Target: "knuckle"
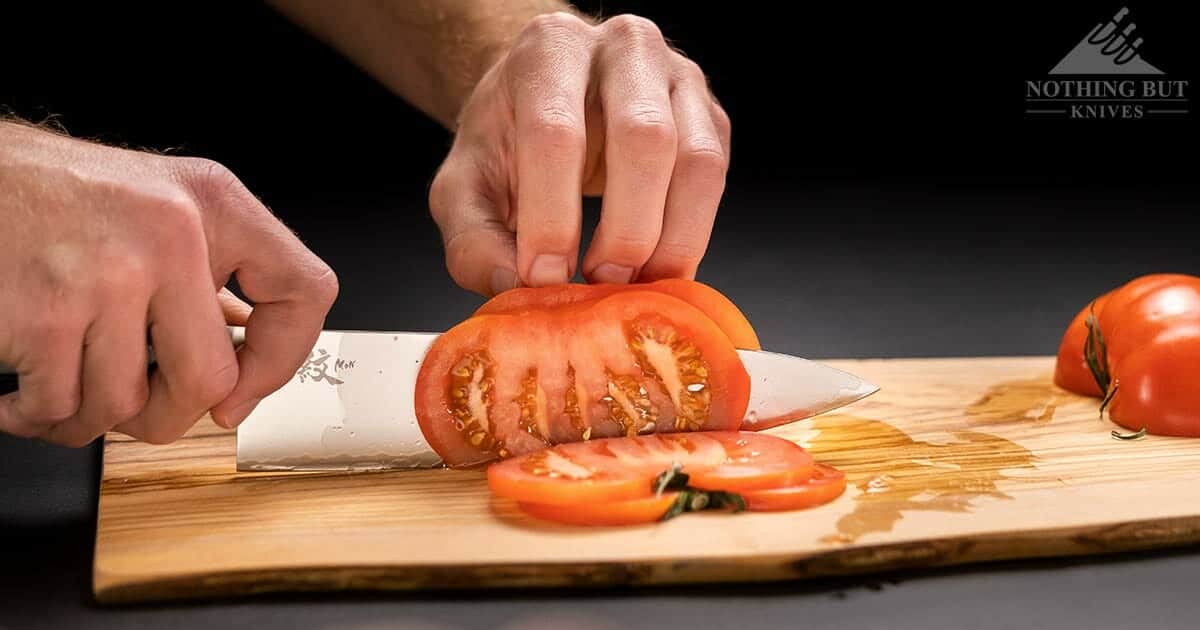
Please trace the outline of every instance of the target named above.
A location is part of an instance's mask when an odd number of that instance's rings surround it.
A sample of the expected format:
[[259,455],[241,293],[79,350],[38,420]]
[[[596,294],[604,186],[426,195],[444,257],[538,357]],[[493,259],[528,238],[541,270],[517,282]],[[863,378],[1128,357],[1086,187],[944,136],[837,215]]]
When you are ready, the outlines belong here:
[[712,185],[723,184],[727,172],[729,161],[719,143],[710,139],[698,139],[689,142],[687,148],[681,151],[677,159],[677,168],[689,179],[704,184]]
[[558,11],[538,15],[529,20],[522,34],[543,37],[549,34],[566,33],[573,34],[578,33],[586,24],[576,16],[564,11]]
[[692,59],[678,55],[678,62],[680,65],[680,73],[682,77],[690,81],[696,82],[702,85],[707,84],[707,76],[699,64]]
[[95,276],[93,280],[95,288],[105,296],[125,300],[146,293],[151,272],[147,261],[140,255],[125,248],[106,244],[97,255],[93,272]]
[[105,403],[101,416],[98,421],[109,427],[118,425],[135,417],[141,413],[149,399],[148,389],[144,383],[140,386],[135,387],[115,395]]
[[222,364],[215,368],[195,360],[179,367],[178,379],[179,385],[177,404],[190,412],[204,413],[225,399],[232,392],[238,381],[239,369],[235,357],[231,354]]
[[727,112],[719,105],[714,105],[713,120],[718,132],[723,139],[730,139],[732,128],[732,122]]
[[677,142],[677,133],[672,118],[656,104],[642,103],[633,106],[614,126],[615,139],[637,154],[648,154],[657,156],[667,152],[674,152]]
[[202,409],[206,411],[223,400],[234,390],[239,378],[239,367],[235,357],[231,353],[229,359],[223,364],[212,370],[207,370],[205,374],[197,380],[197,386],[195,394],[196,399]]
[[321,261],[311,276],[311,291],[315,300],[325,308],[329,308],[336,300],[340,292],[340,284],[337,276],[333,269]]
[[539,111],[529,130],[529,140],[536,149],[551,156],[563,156],[581,152],[586,142],[586,133],[582,124],[567,107],[550,105]]
[[699,264],[703,257],[707,248],[706,239],[689,239],[687,240],[666,240],[659,245],[656,256],[662,259],[667,266],[679,269],[688,269],[693,268]]
[[623,14],[612,17],[606,23],[610,30],[622,37],[643,42],[663,43],[664,39],[660,29],[652,20],[634,14]]

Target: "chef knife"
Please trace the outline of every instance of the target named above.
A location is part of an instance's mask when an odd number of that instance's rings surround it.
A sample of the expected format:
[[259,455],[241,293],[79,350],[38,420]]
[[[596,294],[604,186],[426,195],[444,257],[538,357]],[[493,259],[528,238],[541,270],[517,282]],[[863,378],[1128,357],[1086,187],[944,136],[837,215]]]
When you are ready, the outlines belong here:
[[[285,385],[265,398],[237,430],[237,469],[249,471],[284,470],[362,470],[436,467],[442,463],[421,431],[414,412],[415,383],[423,357],[439,333],[323,330],[305,361]],[[857,376],[814,361],[767,351],[737,350],[751,378],[751,396],[742,429],[755,430],[819,415],[869,396],[879,388]],[[16,389],[16,376],[0,363],[0,393]],[[244,341],[244,328],[230,327],[231,341],[237,346]]]
[[[264,400],[238,429],[237,462],[238,470],[344,470],[439,467],[441,460],[428,443],[414,414],[415,384],[422,360],[438,333],[338,331],[323,331],[308,358],[288,383]],[[852,374],[813,361],[774,352],[738,350],[751,379],[751,396],[742,429],[754,430],[818,415],[862,399],[879,390],[876,386]]]

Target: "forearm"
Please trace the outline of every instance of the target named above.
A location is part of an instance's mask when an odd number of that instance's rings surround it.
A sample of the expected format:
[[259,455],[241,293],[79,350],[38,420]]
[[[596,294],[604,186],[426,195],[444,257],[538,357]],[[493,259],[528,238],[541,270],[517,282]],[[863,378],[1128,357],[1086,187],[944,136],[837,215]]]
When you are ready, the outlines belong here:
[[351,2],[329,2],[325,0],[266,0],[278,11],[343,54],[392,91],[448,128],[453,129],[461,106],[480,78],[503,54],[521,29],[536,15],[558,11],[576,11],[563,0],[358,0]]

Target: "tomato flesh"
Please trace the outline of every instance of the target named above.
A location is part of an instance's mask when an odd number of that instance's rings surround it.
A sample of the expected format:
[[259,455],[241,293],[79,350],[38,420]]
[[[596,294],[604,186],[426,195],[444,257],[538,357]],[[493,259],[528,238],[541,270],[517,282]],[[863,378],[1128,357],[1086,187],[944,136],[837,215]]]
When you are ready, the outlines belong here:
[[816,464],[812,477],[805,482],[784,487],[741,493],[750,511],[788,511],[808,508],[831,502],[843,494],[846,488],[846,479],[844,473],[827,465]]
[[761,345],[754,329],[746,317],[731,300],[713,287],[696,281],[683,279],[664,279],[652,282],[637,284],[571,284],[550,288],[516,288],[496,295],[476,310],[475,315],[517,313],[548,308],[556,308],[571,304],[596,300],[617,293],[627,291],[652,291],[667,294],[680,299],[699,309],[713,320],[726,334],[738,349],[761,350]]
[[689,479],[688,485],[696,489],[734,492],[775,487],[807,481],[813,474],[814,462],[806,450],[790,441],[763,433],[727,431],[689,434],[666,434],[604,439],[564,444],[497,462],[488,468],[489,487],[496,495],[520,502],[562,505],[589,502],[621,501],[643,497],[653,491],[658,475],[678,464]]
[[427,352],[416,382],[416,416],[431,446],[449,466],[465,466],[537,451],[555,444],[658,433],[728,430],[739,428],[749,403],[750,379],[731,341],[710,317],[686,302],[662,292],[627,290],[597,299],[545,306],[504,314],[487,314],[471,317],[440,336]]

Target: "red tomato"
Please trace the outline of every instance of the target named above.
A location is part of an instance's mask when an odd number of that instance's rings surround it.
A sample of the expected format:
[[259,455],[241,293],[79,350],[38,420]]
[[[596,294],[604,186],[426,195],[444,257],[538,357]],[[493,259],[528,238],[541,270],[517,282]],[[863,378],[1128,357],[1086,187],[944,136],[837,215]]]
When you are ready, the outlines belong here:
[[489,488],[497,495],[520,502],[556,505],[621,501],[642,498],[654,492],[656,478],[677,463],[689,477],[688,486],[696,489],[735,492],[804,482],[811,477],[814,465],[812,458],[803,448],[787,440],[763,433],[714,431],[701,433],[655,435],[605,439],[559,445],[492,464],[488,469]]
[[519,508],[530,515],[540,519],[573,525],[616,526],[650,523],[660,520],[678,498],[679,492],[665,492],[660,496],[650,495],[636,499],[604,503],[582,503],[567,505],[528,503],[519,503]]
[[1200,277],[1177,274],[1155,274],[1138,278],[1097,299],[1093,349],[1096,353],[1099,378],[1094,377],[1085,360],[1087,329],[1085,321],[1088,309],[1076,316],[1066,332],[1058,353],[1055,382],[1068,390],[1091,396],[1112,395],[1107,411],[1114,422],[1135,430],[1145,428],[1148,433],[1181,436],[1200,436],[1200,321]]
[[727,334],[734,345],[739,349],[760,350],[761,346],[755,331],[743,313],[724,295],[712,287],[696,281],[680,279],[665,279],[644,284],[573,284],[543,288],[517,288],[502,293],[489,300],[476,311],[474,315],[515,313],[594,300],[620,292],[632,290],[661,292],[678,298],[696,307],[710,317]]
[[741,493],[749,511],[785,511],[802,509],[828,503],[839,497],[846,489],[846,479],[844,473],[829,466],[817,463],[811,478],[805,482],[780,488],[775,488]]
[[749,402],[750,379],[730,339],[706,314],[688,303],[662,292],[627,290],[594,300],[534,307],[511,313],[475,316],[450,329],[436,340],[425,357],[416,382],[416,414],[425,438],[449,466],[464,466],[536,451],[552,444],[660,432],[732,430],[740,426]]

